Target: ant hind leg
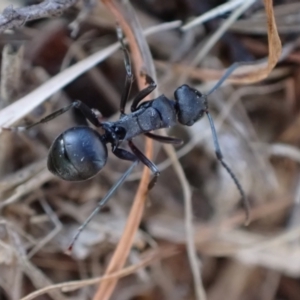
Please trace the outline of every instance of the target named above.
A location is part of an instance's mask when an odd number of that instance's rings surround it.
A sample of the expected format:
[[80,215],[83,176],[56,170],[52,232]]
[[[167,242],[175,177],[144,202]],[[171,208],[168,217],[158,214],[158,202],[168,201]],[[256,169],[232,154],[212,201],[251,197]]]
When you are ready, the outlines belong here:
[[160,172],[154,163],[150,160],[138,149],[134,143],[131,140],[127,143],[129,143],[129,147],[130,147],[132,151],[140,161],[150,169],[154,175],[148,185],[148,191],[152,189],[156,183],[158,178],[160,174]]

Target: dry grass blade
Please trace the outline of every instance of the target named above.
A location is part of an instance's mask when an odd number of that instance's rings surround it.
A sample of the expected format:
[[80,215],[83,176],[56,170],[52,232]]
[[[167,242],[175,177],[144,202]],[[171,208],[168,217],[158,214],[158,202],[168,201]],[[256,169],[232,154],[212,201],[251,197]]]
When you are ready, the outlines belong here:
[[217,8],[212,9],[198,17],[193,20],[182,27],[182,31],[186,31],[209,20],[228,12],[234,9],[244,3],[244,0],[232,0],[234,1],[229,1],[223,4],[216,7]]
[[94,54],[74,65],[66,69],[55,76],[30,93],[20,99],[9,106],[5,108],[0,111],[0,127],[6,127],[10,126],[15,122],[27,114],[53,94],[61,89],[69,83],[88,70],[106,58],[119,48],[119,45],[116,43]]
[[[264,0],[266,16],[267,16],[268,34],[268,45],[269,53],[268,57],[267,62],[263,61],[254,62],[253,65],[239,67],[234,73],[228,80],[237,84],[249,84],[253,83],[258,82],[268,77],[268,76],[273,69],[277,63],[280,57],[282,49],[281,42],[278,33],[274,15],[273,2],[272,0]],[[219,71],[211,70],[202,70],[205,74],[203,77],[207,79],[208,77],[218,79],[223,75],[219,75]],[[189,72],[193,73],[196,70],[190,69]]]
[[[224,30],[234,13],[239,12],[255,0],[230,0],[218,7],[208,1],[163,2],[107,0],[84,0],[55,18],[35,21],[3,34],[0,50],[24,44],[24,56],[16,76],[11,76],[5,71],[1,77],[2,86],[1,93],[8,102],[0,108],[0,144],[7,148],[6,135],[12,141],[9,150],[2,153],[0,188],[0,299],[74,299],[87,300],[134,299],[189,300],[222,299],[274,299],[283,298],[294,300],[299,299],[300,249],[298,241],[300,222],[300,167],[299,134],[300,122],[299,51],[300,39],[293,35],[296,31],[280,32],[280,16],[284,7],[273,7],[272,1],[258,2],[239,17],[237,23],[245,21],[248,31]],[[122,175],[128,163],[115,156],[108,143],[108,157],[105,167],[94,179],[81,182],[67,182],[53,177],[46,169],[45,157],[51,143],[68,128],[87,125],[83,116],[75,110],[57,119],[20,135],[4,132],[1,136],[1,126],[8,126],[17,121],[30,124],[78,98],[92,108],[103,122],[118,124],[120,99],[124,99],[124,83],[126,70],[123,53],[116,42],[116,18],[123,31],[134,74],[131,97],[144,87],[144,73],[149,74],[160,87],[145,101],[168,99],[175,109],[177,120],[167,129],[160,129],[156,134],[180,139],[185,143],[180,148],[153,142],[153,158],[151,144],[142,134],[137,134],[134,142],[155,164],[160,173],[157,184],[148,196],[149,171],[141,166],[121,189],[112,198],[104,210],[96,216],[83,232],[70,257],[63,254],[79,225]],[[251,204],[252,224],[244,228],[244,212],[239,205],[239,196],[229,176],[216,161],[211,129],[205,118],[190,126],[181,126],[179,113],[188,106],[179,107],[176,103],[179,87],[185,84],[206,94],[226,70],[222,63],[241,62],[221,88],[211,95],[209,101],[221,149],[228,164],[240,182]],[[179,21],[163,23],[166,17],[170,20],[195,18],[195,7],[201,14],[197,20],[209,22],[192,30],[184,30]],[[187,70],[196,55],[209,47],[208,40],[222,27],[222,38],[215,36],[216,44],[203,61]],[[78,37],[72,38],[69,23],[77,17],[78,24]],[[298,12],[295,8],[284,14],[282,20],[287,23]],[[14,65],[4,56],[0,64],[9,71]],[[1,0],[0,9],[23,0]],[[43,0],[38,3],[69,3],[74,0]],[[137,115],[129,113],[132,105],[128,100],[125,110],[131,121]],[[170,110],[158,111],[161,117],[169,117]],[[157,61],[154,68],[148,45]],[[88,3],[94,5],[89,12],[83,10]],[[224,11],[230,12],[223,17],[213,18]],[[283,42],[281,50],[277,29]],[[180,79],[183,73],[189,74],[185,80]],[[257,37],[256,30],[259,26],[262,30]],[[154,33],[146,42],[144,36]],[[255,82],[267,76],[266,82]],[[121,148],[129,150],[124,142]],[[80,20],[87,13],[87,19]],[[255,83],[241,87],[245,83]]]
[[234,75],[230,78],[236,78],[239,83],[247,84],[251,83],[258,82],[268,77],[268,76],[273,69],[277,63],[280,57],[282,49],[281,42],[278,33],[274,15],[273,2],[272,0],[264,0],[265,7],[265,11],[267,16],[268,34],[268,44],[269,54],[267,63],[264,62],[253,65],[253,67],[249,67],[251,71],[244,73],[244,68],[247,69],[248,67],[243,67],[238,70],[237,75]]
[[201,277],[199,264],[195,247],[194,235],[193,214],[191,195],[191,190],[188,182],[185,175],[182,167],[179,162],[173,147],[170,145],[164,145],[165,150],[172,161],[172,164],[179,178],[181,185],[183,189],[184,196],[185,210],[185,225],[186,239],[187,249],[191,270],[193,275],[195,292],[197,299],[202,300],[206,300],[206,294],[203,285]]
[[241,5],[232,12],[230,16],[214,33],[208,40],[203,47],[199,52],[193,61],[192,65],[195,65],[200,63],[210,51],[213,47],[220,39],[231,25],[232,24],[257,0],[247,0]]
[[83,287],[99,283],[100,282],[108,281],[114,278],[121,278],[127,276],[136,272],[140,269],[145,267],[151,264],[156,261],[171,257],[179,253],[178,249],[175,247],[171,247],[173,248],[166,249],[162,251],[157,250],[154,252],[149,254],[142,260],[138,263],[134,265],[129,266],[125,268],[120,271],[107,275],[91,279],[74,281],[71,281],[63,283],[51,285],[44,288],[36,291],[22,298],[21,300],[29,300],[34,299],[42,295],[47,294],[52,291],[60,289],[66,292],[74,291]]
[[[11,240],[14,246],[12,250],[20,268],[26,275],[31,281],[34,286],[39,289],[52,284],[52,282],[48,276],[38,268],[27,258],[25,254],[25,250],[22,245],[20,236],[16,233],[12,227],[11,229],[9,224],[8,229]],[[61,300],[68,300],[59,290],[53,290],[55,291],[50,291],[49,295],[54,299]]]
[[12,195],[2,201],[0,205],[0,210],[1,210],[6,206],[11,204],[17,201],[23,196],[38,188],[43,184],[47,182],[51,179],[53,178],[53,176],[49,171],[44,168],[35,176],[17,187]]

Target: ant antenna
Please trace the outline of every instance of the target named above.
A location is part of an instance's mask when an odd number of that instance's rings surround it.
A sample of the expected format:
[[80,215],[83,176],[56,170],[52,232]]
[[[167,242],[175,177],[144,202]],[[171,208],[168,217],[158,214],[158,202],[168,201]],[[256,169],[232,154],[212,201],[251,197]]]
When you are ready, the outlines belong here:
[[235,70],[239,67],[245,65],[251,66],[255,64],[252,62],[235,62],[229,67],[220,79],[215,85],[206,95],[207,96],[209,96],[211,94],[220,87],[223,83],[234,71]]
[[[224,168],[228,173],[234,182],[241,196],[241,200],[243,204],[245,211],[246,216],[245,225],[249,225],[251,219],[250,214],[250,206],[249,202],[241,185],[237,178],[233,172],[224,160],[223,157],[219,144],[216,131],[212,117],[207,109],[205,112],[208,118],[210,125],[212,133],[215,151],[217,159],[218,159]],[[253,63],[249,62],[237,62],[235,63],[234,63],[229,67],[221,78],[209,92],[205,95],[204,94],[205,98],[206,98],[221,86],[226,79],[232,74],[234,70],[243,65],[253,65]]]
[[66,253],[70,255],[73,249],[73,247],[78,238],[80,234],[89,223],[92,219],[99,211],[108,201],[113,194],[118,188],[126,179],[138,162],[138,160],[136,160],[128,169],[122,176],[114,186],[110,189],[102,200],[98,202],[97,206],[96,207],[84,222],[78,229],[76,233],[66,251]]
[[219,144],[216,131],[212,117],[208,111],[206,111],[206,114],[209,120],[210,125],[212,133],[214,145],[216,156],[217,158],[233,180],[241,196],[241,200],[244,206],[245,211],[246,215],[245,226],[249,225],[250,221],[250,205],[248,200],[240,183],[237,178],[234,174],[233,172],[223,159],[223,157]]

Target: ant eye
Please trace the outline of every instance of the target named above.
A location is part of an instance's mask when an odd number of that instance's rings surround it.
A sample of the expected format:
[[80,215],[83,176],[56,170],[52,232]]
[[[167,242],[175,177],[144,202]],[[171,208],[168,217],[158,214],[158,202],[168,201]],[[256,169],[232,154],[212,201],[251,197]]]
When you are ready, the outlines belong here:
[[88,127],[75,127],[66,131],[57,137],[51,146],[48,158],[48,169],[54,174],[65,180],[74,181],[86,180],[96,175],[105,165],[107,158],[107,148],[100,135],[94,130]]

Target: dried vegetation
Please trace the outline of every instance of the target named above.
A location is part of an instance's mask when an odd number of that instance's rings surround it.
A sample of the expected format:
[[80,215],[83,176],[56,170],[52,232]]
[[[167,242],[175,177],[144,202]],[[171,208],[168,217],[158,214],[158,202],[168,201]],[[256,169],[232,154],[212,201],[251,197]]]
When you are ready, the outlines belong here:
[[87,122],[75,111],[21,134],[2,132],[0,138],[0,299],[91,299],[98,300],[187,299],[208,300],[300,299],[300,235],[299,212],[300,195],[299,170],[300,155],[299,78],[299,53],[300,3],[291,0],[274,1],[235,0],[218,5],[212,1],[132,1],[132,3],[106,0],[64,1],[53,0],[37,1],[24,0],[13,1],[1,0],[0,7],[3,13],[0,17],[1,76],[0,127],[31,123],[78,98],[101,112],[104,118],[116,118],[125,76],[124,66],[115,33],[115,20],[120,24],[128,41],[135,78],[132,95],[145,85],[141,72],[148,72],[159,85],[152,98],[162,93],[170,97],[179,85],[187,82],[205,93],[234,61],[254,61],[251,66],[240,67],[221,88],[210,96],[210,107],[218,129],[219,141],[225,157],[244,187],[252,207],[252,224],[243,227],[244,215],[235,186],[229,176],[216,161],[208,122],[204,119],[191,127],[174,127],[167,133],[184,139],[184,145],[176,149],[138,137],[135,141],[159,167],[161,175],[155,188],[147,195],[146,190],[150,174],[139,166],[106,206],[82,233],[70,257],[64,253],[77,228],[129,165],[110,155],[106,166],[97,177],[85,182],[71,183],[54,178],[46,168],[47,152],[54,138],[66,128]]

